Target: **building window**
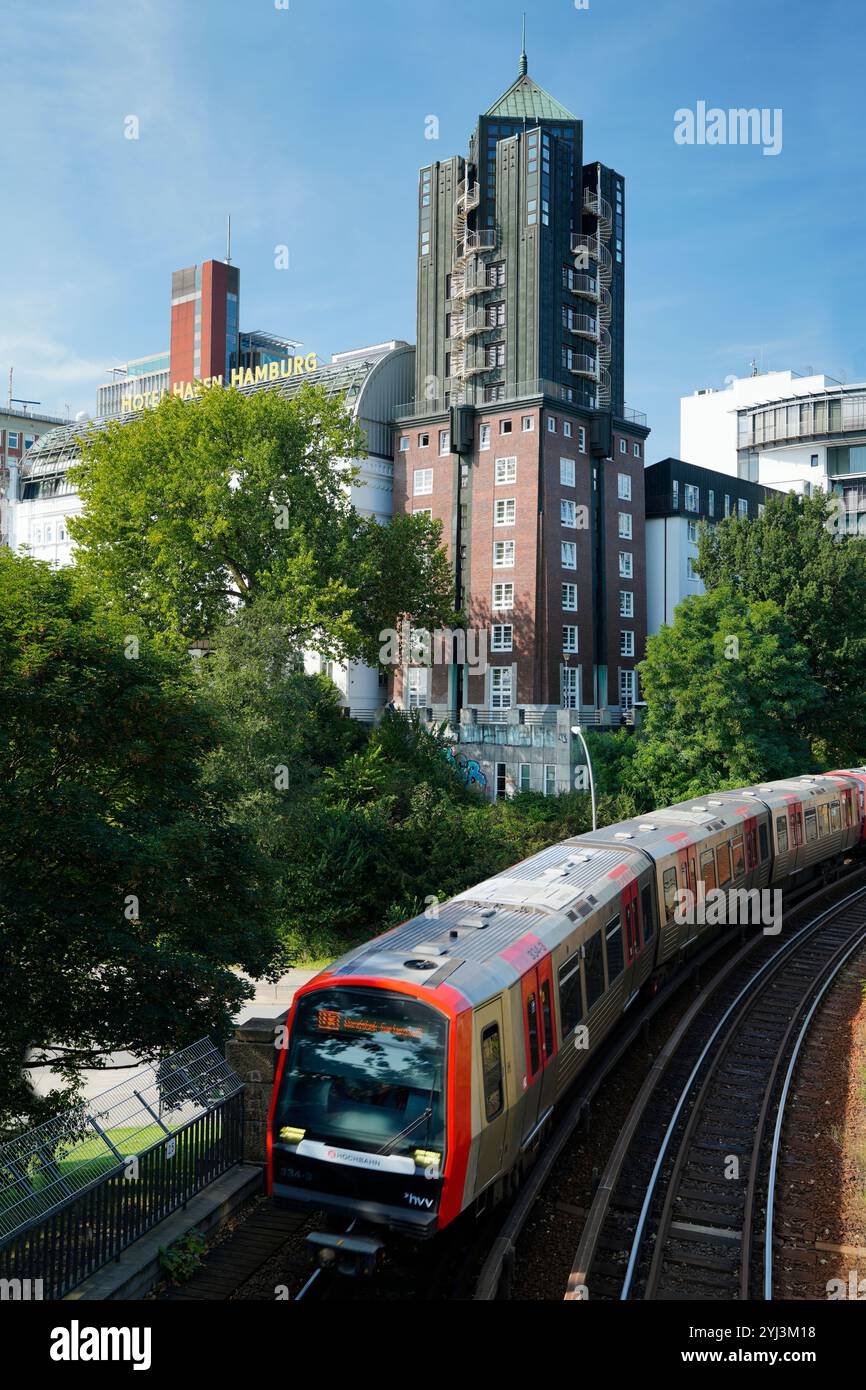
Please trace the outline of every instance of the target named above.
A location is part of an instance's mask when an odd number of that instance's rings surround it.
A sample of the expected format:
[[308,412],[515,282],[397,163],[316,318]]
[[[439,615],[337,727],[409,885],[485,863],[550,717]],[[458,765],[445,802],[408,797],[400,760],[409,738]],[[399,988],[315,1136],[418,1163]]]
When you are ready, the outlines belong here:
[[488,368],[505,367],[505,343],[494,343],[485,345],[484,352],[484,365]]
[[579,668],[562,667],[561,676],[562,695],[561,699],[562,707],[566,709],[578,709],[580,704],[579,681]]
[[523,763],[519,765],[519,790],[522,792],[527,792],[531,790],[531,764],[527,763]]
[[497,612],[510,611],[514,606],[514,582],[505,582],[493,584],[493,610]]
[[618,496],[619,500],[631,501],[632,497],[632,482],[631,478],[628,474],[618,473]]
[[31,435],[24,435],[24,449],[25,451],[29,450],[32,446],[35,440],[35,436]]
[[508,541],[498,541],[494,543],[493,550],[493,566],[499,568],[509,568],[514,566],[515,562],[515,542],[512,540]]
[[563,611],[577,611],[577,587],[575,583],[568,582],[562,584],[562,605]]
[[573,428],[570,421],[564,420],[563,423],[563,433],[566,438],[571,438],[573,434]]
[[619,444],[619,450],[620,454],[627,454],[627,441],[624,439],[620,439]]
[[576,569],[576,544],[573,542],[561,542],[561,563],[563,568]]
[[737,501],[737,508],[739,519],[748,519],[748,500],[744,498],[739,498]]
[[684,507],[687,512],[696,513],[700,510],[700,495],[699,486],[687,483],[684,486]]
[[679,508],[679,485],[678,480],[674,479],[672,482],[672,510],[677,511]]
[[427,469],[418,469],[414,470],[414,496],[433,494],[433,471],[431,467]]
[[631,630],[621,630],[620,635],[620,655],[630,657],[634,657],[634,632]]
[[544,794],[547,796],[552,796],[556,794],[556,770],[555,765],[546,764],[544,767]]
[[560,458],[560,482],[562,486],[574,487],[576,482],[576,469],[575,460],[567,458]]
[[450,430],[439,430],[439,452],[440,456],[448,455],[451,451],[450,434]]
[[495,469],[494,473],[495,485],[504,485],[516,483],[517,460],[516,457],[503,457],[495,459]]
[[687,521],[687,537],[689,542],[693,543],[697,543],[698,537],[698,523],[694,521]]
[[724,517],[726,518],[730,515],[731,509],[731,500],[730,495],[724,494]]
[[715,497],[714,490],[708,490],[708,514],[710,518],[713,518],[715,514]]
[[505,327],[505,302],[503,301],[486,306],[485,311],[485,325],[488,327]]
[[496,403],[505,400],[505,383],[493,383],[484,387],[484,399],[485,403]]
[[700,578],[698,572],[697,574],[695,557],[690,554],[687,558],[687,576],[690,581],[699,582]]
[[418,434],[418,448],[424,448],[429,447],[429,433],[423,432]]
[[445,352],[445,378],[451,378],[451,367],[452,355],[450,351]]
[[506,710],[511,708],[512,702],[512,667],[491,667],[491,709],[496,710]]
[[628,710],[634,706],[636,676],[634,670],[621,670],[619,674],[620,703],[621,709]]
[[523,432],[530,432],[534,431],[534,417],[528,415],[521,418],[521,427]]
[[513,625],[509,624],[494,624],[491,629],[491,650],[497,652],[511,651],[513,643]]
[[510,434],[512,431],[512,423],[511,419],[504,419],[499,421],[499,430],[500,434]]
[[421,233],[420,252],[421,256],[425,256],[429,254],[430,250],[430,229],[422,229]]
[[479,448],[482,451],[489,450],[491,441],[491,426],[487,424],[480,425]]
[[19,432],[13,431],[9,431],[8,436],[8,446],[10,449],[17,450],[19,446]]
[[486,283],[488,287],[501,287],[505,285],[506,281],[506,266],[504,261],[487,266]]
[[574,501],[563,499],[560,504],[561,508],[561,524],[565,527],[575,529],[577,525],[576,508],[576,504]]
[[563,653],[578,653],[578,627],[571,625],[566,625],[562,627],[563,641]]
[[641,454],[641,447],[639,443],[635,442],[633,445],[633,456],[636,458],[640,458]]
[[510,498],[496,498],[494,505],[494,524],[497,526],[511,526],[515,524],[516,510],[516,499]]
[[620,616],[630,618],[634,616],[634,595],[632,591],[620,591],[619,600],[619,612]]
[[579,452],[584,453],[586,452],[586,432],[585,427],[581,426],[578,429],[578,442]]
[[450,301],[452,295],[451,291],[452,283],[452,277],[451,273],[447,273],[445,279],[445,298]]
[[621,578],[633,578],[633,557],[631,552],[625,552],[619,551],[619,574]]
[[400,452],[405,452],[409,450],[410,444],[408,435],[400,435],[399,448]]
[[556,432],[557,428],[557,421],[555,417],[549,415],[547,418],[547,426],[548,432]]
[[819,465],[819,456],[816,454],[812,454],[810,460],[810,466],[816,469]]
[[407,673],[406,708],[413,709],[427,707],[427,687],[428,667],[410,667]]
[[413,508],[413,515],[422,515],[432,519],[432,508]]
[[57,537],[59,542],[65,542],[67,539],[66,525],[65,520],[58,522],[58,535]]
[[628,513],[618,512],[618,534],[620,538],[632,539],[632,516]]

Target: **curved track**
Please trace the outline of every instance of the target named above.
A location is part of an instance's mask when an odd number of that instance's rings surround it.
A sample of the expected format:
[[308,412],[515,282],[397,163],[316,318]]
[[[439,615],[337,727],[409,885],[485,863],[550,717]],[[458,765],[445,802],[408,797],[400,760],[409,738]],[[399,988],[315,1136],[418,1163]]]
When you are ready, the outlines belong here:
[[[801,1041],[819,999],[850,954],[866,939],[866,888],[859,888],[817,914],[785,938],[757,938],[724,967],[686,1014],[654,1065],[623,1128],[591,1208],[566,1292],[566,1299],[743,1299],[762,1296],[753,1258],[761,1245],[772,1255],[772,1195],[783,1104],[795,1062],[795,1032]],[[767,1161],[762,1163],[767,1133],[775,1123],[775,1138]]]

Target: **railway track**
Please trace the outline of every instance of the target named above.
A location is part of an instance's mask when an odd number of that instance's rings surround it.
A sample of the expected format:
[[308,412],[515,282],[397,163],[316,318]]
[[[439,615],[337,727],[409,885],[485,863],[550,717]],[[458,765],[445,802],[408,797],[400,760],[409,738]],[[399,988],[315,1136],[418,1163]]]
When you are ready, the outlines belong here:
[[653,1066],[620,1134],[589,1210],[565,1298],[725,1300],[772,1297],[773,1201],[785,1103],[799,1049],[819,1001],[851,954],[866,942],[866,887],[858,887],[782,939],[761,938],[748,944],[724,967],[687,1012]]

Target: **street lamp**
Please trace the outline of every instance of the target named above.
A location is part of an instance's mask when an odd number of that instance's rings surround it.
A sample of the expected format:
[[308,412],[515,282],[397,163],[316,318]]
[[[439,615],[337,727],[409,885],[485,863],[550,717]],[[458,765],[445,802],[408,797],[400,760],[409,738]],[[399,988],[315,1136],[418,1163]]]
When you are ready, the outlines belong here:
[[596,799],[592,766],[589,750],[581,727],[579,725],[571,727],[571,733],[579,738],[585,755],[589,775],[592,815],[592,826],[594,832],[597,828],[597,818]]

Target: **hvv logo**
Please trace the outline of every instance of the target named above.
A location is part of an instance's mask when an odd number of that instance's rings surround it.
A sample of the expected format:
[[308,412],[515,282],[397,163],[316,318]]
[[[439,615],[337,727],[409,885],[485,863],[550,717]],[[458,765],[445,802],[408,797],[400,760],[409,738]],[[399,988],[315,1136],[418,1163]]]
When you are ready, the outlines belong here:
[[413,1193],[404,1193],[404,1198],[410,1206],[431,1209],[434,1204],[434,1199],[423,1197]]

